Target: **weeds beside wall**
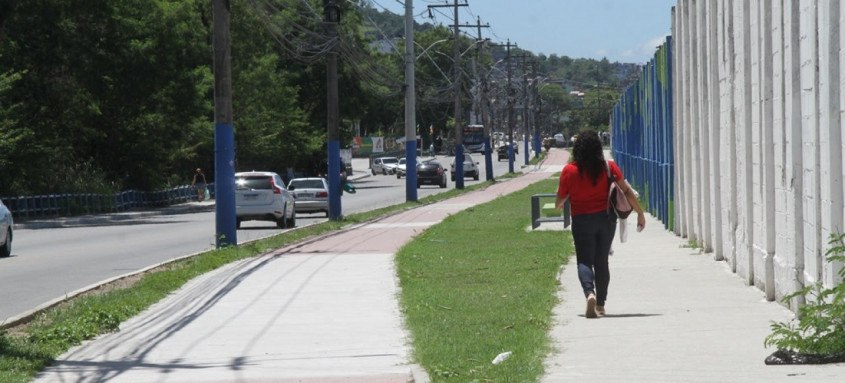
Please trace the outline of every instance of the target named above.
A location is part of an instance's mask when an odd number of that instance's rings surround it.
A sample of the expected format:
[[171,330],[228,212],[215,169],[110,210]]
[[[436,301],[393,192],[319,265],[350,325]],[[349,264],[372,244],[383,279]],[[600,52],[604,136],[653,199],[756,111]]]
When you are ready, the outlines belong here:
[[672,35],[644,68],[641,80],[630,87],[612,113],[612,152],[638,191],[645,192],[650,212],[660,218],[669,229],[697,244],[717,260],[724,260],[744,281],[761,289],[770,301],[794,296],[787,304],[796,312],[804,299],[792,293],[817,283],[829,288],[841,284],[842,260],[825,260],[828,237],[845,229],[845,202],[842,114],[845,109],[845,30],[839,30],[845,19],[845,6],[836,1],[762,0],[679,0],[672,12]]

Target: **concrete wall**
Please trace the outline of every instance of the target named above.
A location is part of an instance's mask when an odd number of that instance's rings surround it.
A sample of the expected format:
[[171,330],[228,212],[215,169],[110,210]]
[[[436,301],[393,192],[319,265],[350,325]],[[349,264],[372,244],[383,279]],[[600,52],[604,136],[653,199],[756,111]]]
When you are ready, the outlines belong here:
[[[674,230],[731,267],[746,282],[759,288],[769,300],[778,300],[804,286],[818,282],[830,286],[840,283],[837,272],[844,266],[825,261],[830,234],[843,232],[845,217],[843,174],[845,167],[842,121],[845,110],[845,75],[845,30],[839,27],[845,19],[845,7],[835,0],[679,0],[672,14],[675,190],[676,202]],[[793,309],[803,302],[790,302]]]

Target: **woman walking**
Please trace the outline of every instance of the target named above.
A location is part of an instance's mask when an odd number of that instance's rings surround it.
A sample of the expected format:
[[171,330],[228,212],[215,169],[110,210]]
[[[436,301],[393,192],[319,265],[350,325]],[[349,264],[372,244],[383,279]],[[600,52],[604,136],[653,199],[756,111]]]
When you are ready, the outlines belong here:
[[586,298],[586,318],[604,317],[610,276],[608,258],[615,232],[617,216],[613,210],[608,206],[609,180],[608,166],[620,188],[637,213],[637,226],[640,231],[645,225],[645,216],[632,188],[625,182],[621,170],[614,162],[604,160],[601,137],[594,131],[583,131],[576,136],[572,152],[572,159],[563,169],[560,175],[556,201],[556,208],[562,208],[565,199],[569,198],[571,206],[572,230],[576,253],[579,279]]

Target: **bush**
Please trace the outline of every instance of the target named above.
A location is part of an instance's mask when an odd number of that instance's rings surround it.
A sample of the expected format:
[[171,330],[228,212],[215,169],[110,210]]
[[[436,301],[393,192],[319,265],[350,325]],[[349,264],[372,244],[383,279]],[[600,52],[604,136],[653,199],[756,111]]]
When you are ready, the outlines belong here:
[[[824,288],[821,282],[808,286],[783,298],[783,302],[788,302],[797,297],[805,297],[807,303],[799,308],[797,318],[789,323],[777,322],[771,324],[772,332],[765,340],[765,346],[775,346],[782,351],[787,351],[800,354],[823,356],[845,356],[845,285],[841,282],[832,288]],[[845,234],[836,234],[831,236],[829,243],[831,247],[826,254],[828,262],[845,262]],[[845,279],[845,267],[838,271],[840,278]]]

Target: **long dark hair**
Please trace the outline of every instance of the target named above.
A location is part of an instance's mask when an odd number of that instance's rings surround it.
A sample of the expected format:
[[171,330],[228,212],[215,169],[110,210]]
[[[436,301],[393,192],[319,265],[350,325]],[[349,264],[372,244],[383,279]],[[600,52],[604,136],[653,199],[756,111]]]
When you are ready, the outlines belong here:
[[598,133],[592,130],[587,130],[577,134],[572,150],[574,161],[577,163],[580,177],[583,177],[585,173],[590,177],[593,185],[597,184],[600,175],[606,173],[607,169],[607,165],[603,153],[602,142],[599,137]]

